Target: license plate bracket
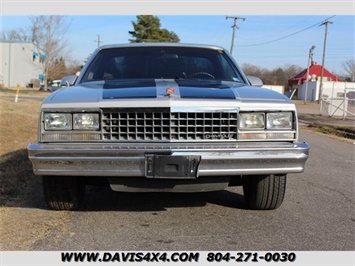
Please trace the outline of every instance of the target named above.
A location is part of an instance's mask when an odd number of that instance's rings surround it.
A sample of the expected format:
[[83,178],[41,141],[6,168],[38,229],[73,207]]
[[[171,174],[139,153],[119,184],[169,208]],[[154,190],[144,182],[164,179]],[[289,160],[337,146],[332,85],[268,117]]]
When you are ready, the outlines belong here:
[[147,178],[185,179],[196,179],[198,166],[200,162],[201,156],[191,155],[182,156],[168,155],[152,155],[145,155],[145,174]]

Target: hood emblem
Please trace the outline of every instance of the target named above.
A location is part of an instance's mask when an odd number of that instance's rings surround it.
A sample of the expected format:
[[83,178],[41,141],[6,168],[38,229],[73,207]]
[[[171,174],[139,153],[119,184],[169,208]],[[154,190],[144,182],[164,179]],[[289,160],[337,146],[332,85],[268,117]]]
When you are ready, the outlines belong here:
[[174,92],[174,88],[169,87],[166,89],[166,93],[169,95],[172,95]]

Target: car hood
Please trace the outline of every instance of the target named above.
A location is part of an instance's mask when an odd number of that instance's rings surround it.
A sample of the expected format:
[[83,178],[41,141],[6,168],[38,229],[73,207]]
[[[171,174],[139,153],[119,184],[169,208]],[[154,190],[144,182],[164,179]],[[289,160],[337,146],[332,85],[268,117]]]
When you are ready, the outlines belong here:
[[277,92],[268,89],[248,86],[242,83],[236,82],[231,82],[203,80],[184,80],[162,79],[152,79],[150,80],[125,80],[121,81],[115,80],[83,83],[79,85],[58,90],[50,95],[44,100],[44,104],[76,104],[85,103],[90,104],[100,103],[101,105],[108,105],[114,101],[120,101],[142,103],[155,102],[159,101],[170,102],[176,101],[183,102],[211,101],[226,102],[233,102],[235,106],[236,101],[242,103],[254,102],[265,103],[292,103],[289,98]]

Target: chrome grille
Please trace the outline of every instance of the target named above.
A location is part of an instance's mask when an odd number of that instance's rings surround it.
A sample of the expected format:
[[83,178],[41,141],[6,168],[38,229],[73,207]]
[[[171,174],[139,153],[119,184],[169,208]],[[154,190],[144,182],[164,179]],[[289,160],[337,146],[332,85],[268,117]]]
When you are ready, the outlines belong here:
[[102,120],[103,140],[118,141],[217,141],[237,140],[237,113],[220,111],[216,112],[211,111],[207,112],[172,112],[167,108],[163,109],[158,108],[147,110],[142,109],[108,110],[103,110]]

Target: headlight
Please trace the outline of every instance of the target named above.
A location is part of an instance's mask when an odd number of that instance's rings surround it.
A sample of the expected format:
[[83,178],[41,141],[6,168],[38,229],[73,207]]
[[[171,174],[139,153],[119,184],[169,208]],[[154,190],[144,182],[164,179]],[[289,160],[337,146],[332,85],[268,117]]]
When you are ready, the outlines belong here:
[[71,130],[72,128],[72,115],[68,113],[46,113],[45,112],[44,117],[45,130]]
[[279,112],[275,113],[268,113],[266,114],[267,120],[267,129],[292,129],[292,113],[290,112]]
[[98,130],[99,128],[99,114],[95,113],[78,113],[73,115],[73,121],[74,119],[73,127],[74,125],[74,130]]
[[240,117],[239,126],[241,130],[250,129],[264,129],[265,127],[265,114],[263,113],[240,113]]

